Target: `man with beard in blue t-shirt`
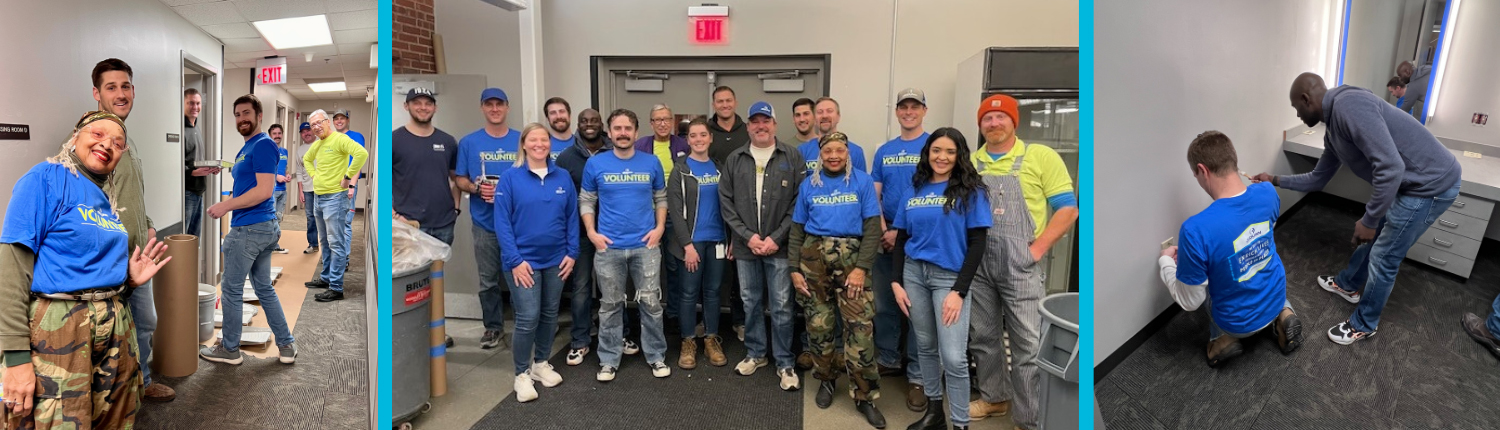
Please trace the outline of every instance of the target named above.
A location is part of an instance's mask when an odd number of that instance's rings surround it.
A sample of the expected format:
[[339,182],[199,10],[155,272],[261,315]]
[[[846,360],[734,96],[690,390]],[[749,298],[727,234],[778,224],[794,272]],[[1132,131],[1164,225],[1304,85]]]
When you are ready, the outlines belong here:
[[1275,247],[1273,232],[1281,203],[1272,184],[1261,182],[1246,186],[1239,177],[1236,152],[1228,137],[1218,131],[1208,131],[1199,135],[1189,146],[1188,159],[1198,183],[1215,200],[1206,209],[1184,222],[1179,233],[1180,246],[1165,248],[1159,261],[1162,279],[1176,302],[1189,312],[1205,305],[1209,318],[1210,339],[1207,350],[1207,364],[1216,368],[1226,360],[1244,353],[1239,340],[1270,328],[1283,354],[1290,354],[1302,344],[1301,323],[1287,299],[1285,271]]

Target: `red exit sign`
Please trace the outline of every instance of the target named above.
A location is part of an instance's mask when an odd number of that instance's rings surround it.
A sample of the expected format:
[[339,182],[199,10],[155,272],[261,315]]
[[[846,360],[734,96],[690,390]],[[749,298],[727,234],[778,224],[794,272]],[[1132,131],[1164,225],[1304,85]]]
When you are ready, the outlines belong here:
[[695,17],[692,21],[693,42],[700,44],[722,44],[727,42],[727,17]]
[[253,77],[258,85],[270,85],[285,84],[287,81],[287,66],[285,57],[262,59],[257,61],[256,75]]

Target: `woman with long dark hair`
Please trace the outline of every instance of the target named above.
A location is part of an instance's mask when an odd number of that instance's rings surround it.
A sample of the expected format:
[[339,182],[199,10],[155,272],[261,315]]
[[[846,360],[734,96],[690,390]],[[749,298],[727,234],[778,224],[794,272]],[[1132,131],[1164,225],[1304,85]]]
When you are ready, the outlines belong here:
[[892,289],[898,303],[911,320],[917,339],[924,391],[929,400],[924,416],[907,430],[933,430],[947,428],[943,413],[944,381],[950,404],[948,410],[955,429],[967,429],[970,418],[967,404],[970,388],[967,360],[969,306],[967,292],[984,254],[986,232],[992,224],[989,204],[980,175],[971,162],[967,141],[957,129],[946,127],[933,131],[922,150],[913,181],[913,192],[897,212],[894,228],[898,231],[894,252],[895,273],[903,273],[902,281],[892,281]]

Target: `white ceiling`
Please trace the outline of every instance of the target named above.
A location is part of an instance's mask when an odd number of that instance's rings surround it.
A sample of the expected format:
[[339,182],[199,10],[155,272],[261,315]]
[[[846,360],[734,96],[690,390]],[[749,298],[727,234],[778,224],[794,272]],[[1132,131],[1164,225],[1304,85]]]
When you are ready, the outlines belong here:
[[[378,6],[375,0],[160,0],[180,15],[224,43],[224,69],[253,68],[257,59],[275,55],[288,57],[288,83],[281,86],[289,93],[301,100],[364,98],[366,87],[375,85],[377,70],[370,68],[370,46],[378,41]],[[335,44],[275,51],[257,32],[251,22],[265,20],[320,15],[327,15]],[[348,91],[315,93],[306,85],[305,79],[340,78],[345,81]],[[308,63],[304,55],[310,51],[314,59]]]

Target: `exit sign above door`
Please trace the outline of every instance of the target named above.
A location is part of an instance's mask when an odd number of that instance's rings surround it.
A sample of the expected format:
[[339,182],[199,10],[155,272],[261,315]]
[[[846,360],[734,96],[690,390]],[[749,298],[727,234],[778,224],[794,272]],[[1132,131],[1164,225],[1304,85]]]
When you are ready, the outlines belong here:
[[256,75],[253,77],[258,85],[270,85],[285,84],[287,81],[287,65],[285,56],[276,58],[261,59],[257,61]]
[[710,4],[699,6],[689,7],[690,36],[693,43],[700,44],[722,44],[727,43],[729,13],[727,6],[721,6]]

